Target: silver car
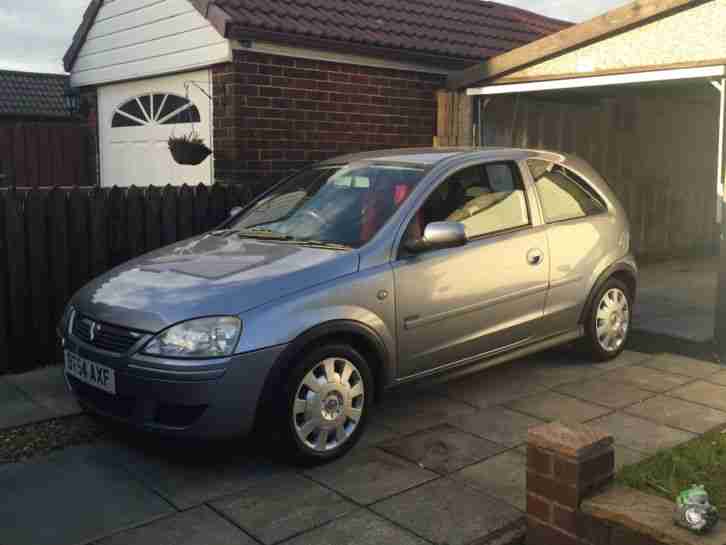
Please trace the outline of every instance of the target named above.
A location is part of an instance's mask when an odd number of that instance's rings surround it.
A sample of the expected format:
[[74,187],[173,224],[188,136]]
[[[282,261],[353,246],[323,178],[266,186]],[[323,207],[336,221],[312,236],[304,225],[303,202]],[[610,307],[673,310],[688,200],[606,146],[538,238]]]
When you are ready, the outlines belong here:
[[373,402],[390,388],[426,377],[461,375],[580,338],[594,360],[613,359],[624,349],[630,326],[638,272],[630,248],[629,224],[625,212],[606,182],[582,159],[557,153],[514,149],[418,149],[366,153],[327,160],[282,181],[216,230],[134,259],[94,280],[74,295],[60,324],[67,382],[85,408],[139,427],[182,436],[207,437],[246,434],[256,422],[276,431],[303,461],[324,461],[343,455],[361,438]]

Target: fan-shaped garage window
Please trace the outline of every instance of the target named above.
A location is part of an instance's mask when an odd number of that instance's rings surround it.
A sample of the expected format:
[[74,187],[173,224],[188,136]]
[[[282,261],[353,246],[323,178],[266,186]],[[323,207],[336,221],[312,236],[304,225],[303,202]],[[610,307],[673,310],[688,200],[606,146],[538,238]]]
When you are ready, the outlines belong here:
[[131,127],[153,125],[168,125],[184,123],[195,123],[200,122],[199,110],[190,100],[180,96],[171,94],[151,94],[137,97],[128,101],[118,108],[112,119],[112,127]]

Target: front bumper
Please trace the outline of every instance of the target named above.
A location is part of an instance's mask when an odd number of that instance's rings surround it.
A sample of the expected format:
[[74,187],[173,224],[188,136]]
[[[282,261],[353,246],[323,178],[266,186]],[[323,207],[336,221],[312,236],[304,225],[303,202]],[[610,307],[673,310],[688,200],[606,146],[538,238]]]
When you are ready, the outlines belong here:
[[136,427],[169,435],[194,438],[220,438],[246,434],[252,429],[264,384],[285,346],[278,346],[234,356],[205,367],[203,371],[182,373],[164,369],[160,365],[152,366],[132,358],[115,356],[95,349],[66,335],[63,347],[82,357],[114,369],[116,378],[116,395],[112,395],[65,374],[67,384],[82,405],[92,411]]

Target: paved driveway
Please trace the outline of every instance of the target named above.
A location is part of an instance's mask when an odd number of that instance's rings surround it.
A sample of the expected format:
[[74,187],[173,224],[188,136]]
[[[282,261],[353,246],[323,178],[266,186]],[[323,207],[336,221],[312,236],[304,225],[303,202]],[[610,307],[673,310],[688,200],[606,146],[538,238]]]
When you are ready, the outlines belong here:
[[102,443],[66,449],[44,458],[0,468],[0,544],[62,545],[76,543],[157,545],[288,544],[347,544],[504,543],[521,533],[525,494],[525,440],[528,427],[547,421],[590,422],[615,434],[617,465],[632,463],[664,447],[673,446],[726,421],[726,373],[713,364],[671,355],[654,356],[627,351],[617,362],[592,365],[567,352],[550,352],[479,373],[461,380],[424,389],[398,391],[376,410],[363,444],[347,457],[329,465],[307,470],[293,469],[252,444],[208,444],[158,443],[137,434],[123,434]]

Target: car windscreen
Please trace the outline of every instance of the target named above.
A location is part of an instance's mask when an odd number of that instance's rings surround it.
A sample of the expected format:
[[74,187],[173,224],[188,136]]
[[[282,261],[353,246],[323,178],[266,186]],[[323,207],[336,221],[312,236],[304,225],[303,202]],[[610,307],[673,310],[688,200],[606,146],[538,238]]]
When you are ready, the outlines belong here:
[[354,248],[360,247],[371,239],[400,207],[423,177],[424,168],[416,166],[383,164],[356,163],[345,165],[315,167],[304,171],[294,176],[263,197],[228,227],[239,230],[243,234],[273,239],[277,237],[292,242],[304,242],[339,245]]

